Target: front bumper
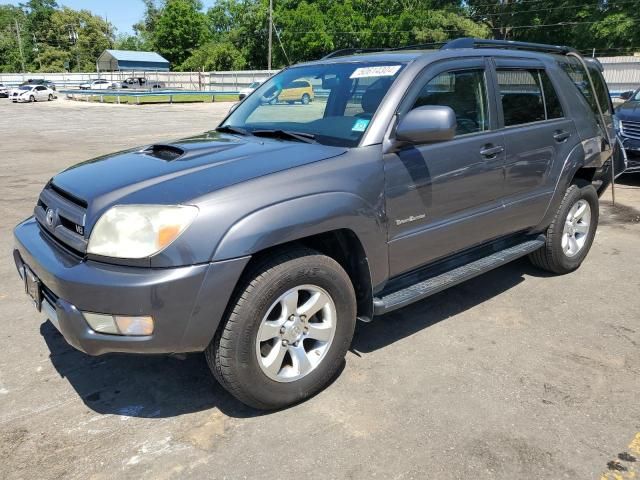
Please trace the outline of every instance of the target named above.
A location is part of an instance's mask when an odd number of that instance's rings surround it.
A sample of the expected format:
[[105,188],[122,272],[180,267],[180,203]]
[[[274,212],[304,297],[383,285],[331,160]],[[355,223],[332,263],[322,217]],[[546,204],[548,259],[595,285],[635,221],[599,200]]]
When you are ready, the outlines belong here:
[[[80,259],[59,246],[40,228],[32,216],[17,226],[14,231],[16,242],[14,257],[18,270],[25,264],[41,281],[43,296],[43,309],[70,345],[92,356],[112,352],[147,353],[167,353],[201,351],[207,347],[223,316],[229,299],[249,257],[211,263],[172,268],[155,269],[112,265]],[[102,334],[92,330],[84,319],[82,312],[124,315],[152,315],[155,327],[153,334],[148,336],[126,336]]]

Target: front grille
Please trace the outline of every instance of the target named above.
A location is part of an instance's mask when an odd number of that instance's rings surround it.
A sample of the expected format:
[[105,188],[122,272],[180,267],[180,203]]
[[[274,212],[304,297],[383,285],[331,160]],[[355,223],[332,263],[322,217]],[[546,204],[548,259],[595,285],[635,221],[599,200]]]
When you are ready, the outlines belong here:
[[34,211],[35,216],[41,227],[61,244],[76,253],[82,255],[86,254],[87,241],[84,234],[86,203],[54,185],[49,183],[41,193]]
[[640,122],[628,121],[621,121],[620,131],[623,136],[636,139],[640,139]]

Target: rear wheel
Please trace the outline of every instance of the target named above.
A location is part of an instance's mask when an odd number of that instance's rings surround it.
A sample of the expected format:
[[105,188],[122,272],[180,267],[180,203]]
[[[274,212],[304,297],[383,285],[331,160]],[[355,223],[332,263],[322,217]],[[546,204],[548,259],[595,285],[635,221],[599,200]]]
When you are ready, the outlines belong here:
[[207,360],[214,375],[227,390],[242,402],[258,409],[281,408],[301,401],[315,394],[327,385],[340,367],[352,339],[356,317],[356,303],[354,289],[347,274],[337,262],[313,250],[300,248],[276,256],[256,266],[235,302],[225,322],[206,351]]
[[565,194],[564,198],[552,223],[547,230],[545,246],[530,255],[531,262],[536,266],[545,270],[560,274],[568,273],[577,269],[581,264],[591,248],[598,223],[599,213],[599,204],[596,189],[591,185],[580,186],[572,184]]
[[302,104],[306,105],[310,103],[310,96],[306,93],[302,96],[301,100]]

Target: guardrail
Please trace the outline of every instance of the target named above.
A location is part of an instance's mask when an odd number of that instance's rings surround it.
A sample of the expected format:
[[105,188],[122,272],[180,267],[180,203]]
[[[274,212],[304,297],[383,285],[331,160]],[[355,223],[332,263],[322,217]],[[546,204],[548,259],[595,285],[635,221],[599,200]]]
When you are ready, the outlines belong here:
[[87,101],[91,101],[95,97],[99,97],[101,103],[104,103],[104,97],[115,97],[117,105],[121,103],[121,97],[132,97],[136,99],[136,104],[140,104],[140,98],[163,97],[168,97],[171,105],[173,102],[173,97],[178,96],[201,96],[211,97],[211,101],[215,102],[215,95],[239,95],[238,91],[221,91],[179,90],[129,91],[107,89],[103,90],[61,90],[58,92],[76,101],[76,97],[83,98]]

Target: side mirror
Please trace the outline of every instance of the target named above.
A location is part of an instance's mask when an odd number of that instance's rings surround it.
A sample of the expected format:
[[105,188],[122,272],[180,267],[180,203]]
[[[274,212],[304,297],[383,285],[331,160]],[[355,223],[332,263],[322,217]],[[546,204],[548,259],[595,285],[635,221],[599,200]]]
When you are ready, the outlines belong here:
[[455,135],[457,123],[455,113],[449,106],[423,106],[414,109],[405,114],[401,119],[396,129],[395,135],[397,140],[417,144],[437,142],[444,141],[452,139]]
[[633,95],[633,91],[628,91],[621,93],[619,96],[620,99],[624,100],[628,100]]

